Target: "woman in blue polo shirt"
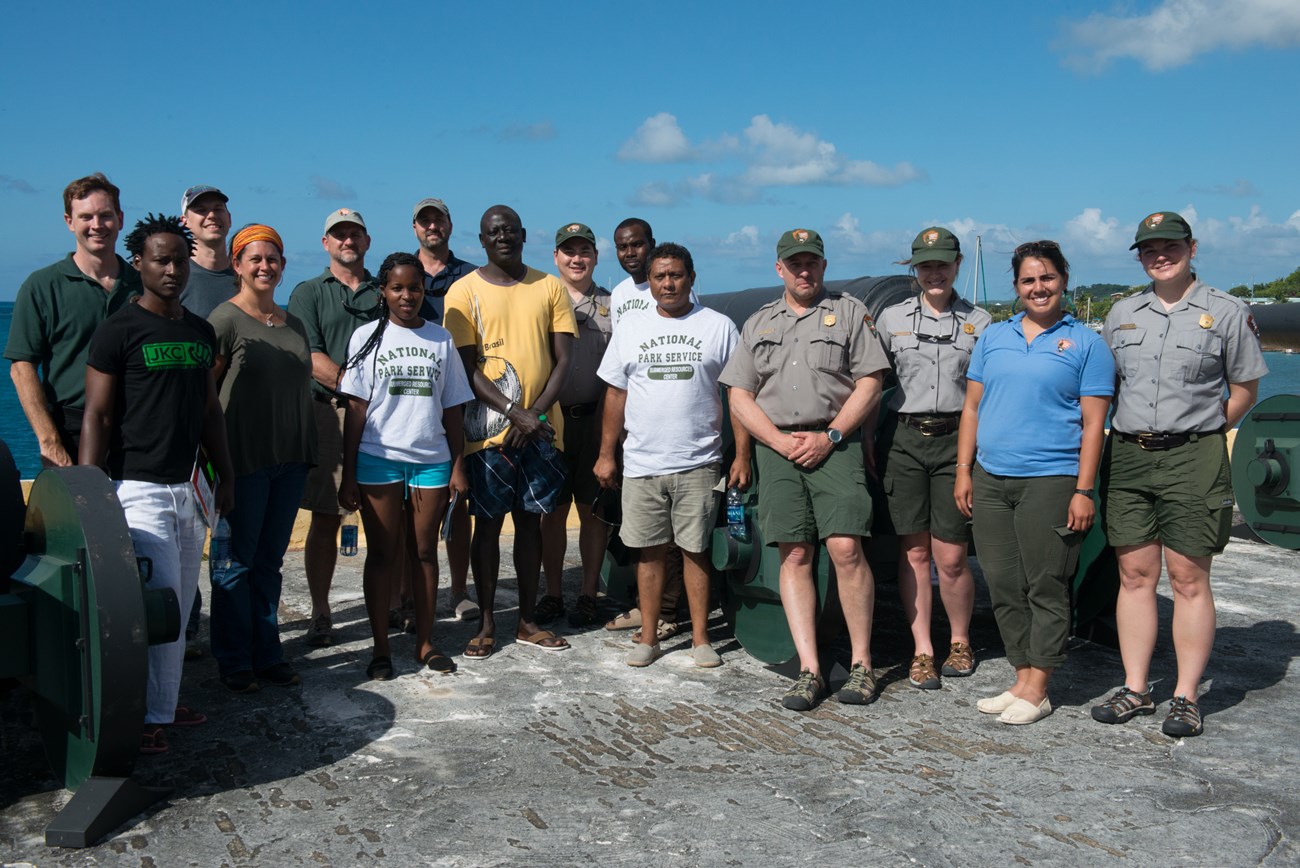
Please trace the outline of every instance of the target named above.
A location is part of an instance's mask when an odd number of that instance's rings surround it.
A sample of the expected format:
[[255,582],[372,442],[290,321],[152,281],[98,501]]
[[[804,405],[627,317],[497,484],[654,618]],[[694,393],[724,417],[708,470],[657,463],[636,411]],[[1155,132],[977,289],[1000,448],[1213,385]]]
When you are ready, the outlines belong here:
[[978,709],[1012,725],[1033,723],[1052,713],[1046,690],[1052,673],[1064,660],[1070,623],[1069,584],[1077,565],[1078,548],[1095,517],[1093,492],[1115,378],[1114,358],[1101,338],[1062,310],[1070,267],[1055,241],[1038,241],[1019,245],[1011,257],[1015,289],[1022,312],[985,330],[972,355],[959,435],[954,495],[961,513],[971,518],[974,537],[1007,657],[1017,673],[1015,683],[1000,695],[979,700]]

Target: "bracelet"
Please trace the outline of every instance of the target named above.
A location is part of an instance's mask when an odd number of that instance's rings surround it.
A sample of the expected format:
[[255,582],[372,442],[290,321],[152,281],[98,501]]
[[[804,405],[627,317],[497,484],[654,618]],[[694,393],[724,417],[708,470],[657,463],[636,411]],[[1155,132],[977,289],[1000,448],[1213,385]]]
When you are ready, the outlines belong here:
[[544,414],[539,414],[538,419],[539,422],[547,422],[547,415],[543,413]]
[[974,465],[971,464],[963,463],[960,463],[956,464],[957,469],[958,468],[967,467],[965,468],[970,468]]
[[506,405],[503,412],[504,416],[508,417],[510,413],[515,407],[515,403],[513,400],[509,400]]

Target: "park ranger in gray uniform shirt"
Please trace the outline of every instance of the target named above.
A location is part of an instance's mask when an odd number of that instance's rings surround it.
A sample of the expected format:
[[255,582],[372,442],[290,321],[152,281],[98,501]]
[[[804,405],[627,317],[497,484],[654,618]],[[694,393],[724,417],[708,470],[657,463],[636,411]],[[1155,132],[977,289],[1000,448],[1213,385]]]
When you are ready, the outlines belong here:
[[[884,490],[891,520],[900,542],[898,588],[915,646],[908,677],[910,685],[922,689],[940,689],[941,676],[963,677],[974,673],[975,661],[969,631],[974,599],[974,581],[967,556],[971,528],[953,500],[957,457],[957,432],[965,397],[967,371],[977,339],[991,321],[991,315],[957,296],[954,286],[962,260],[959,239],[943,227],[926,227],[915,238],[908,263],[917,281],[918,295],[885,309],[878,323],[880,339],[893,362],[898,381],[875,450],[877,475]],[[931,634],[933,595],[930,578],[932,560],[939,579],[940,593],[949,626],[948,655],[937,665]]]
[[1116,625],[1125,668],[1125,686],[1091,712],[1095,720],[1113,724],[1156,711],[1149,689],[1149,668],[1158,627],[1157,589],[1163,560],[1174,593],[1173,634],[1179,674],[1163,732],[1173,737],[1196,736],[1204,730],[1196,695],[1214,641],[1215,609],[1209,578],[1212,556],[1223,551],[1229,536],[1233,499],[1225,434],[1254,404],[1259,380],[1267,371],[1249,308],[1240,300],[1200,283],[1192,267],[1198,245],[1187,222],[1175,212],[1154,212],[1140,222],[1132,247],[1152,283],[1139,293],[1116,302],[1106,320],[1103,335],[1115,355],[1118,378],[1113,422],[1101,465],[1103,512],[1108,541],[1116,550],[1122,580],[1116,607]]
[[852,672],[837,696],[841,702],[864,704],[874,700],[876,687],[870,656],[870,631],[874,592],[873,577],[863,555],[861,538],[870,534],[871,505],[865,482],[859,427],[878,407],[887,360],[865,306],[852,297],[827,291],[823,283],[826,264],[822,239],[813,230],[797,229],[784,233],[778,243],[776,269],[786,288],[781,297],[756,311],[743,326],[741,338],[719,380],[729,387],[732,415],[756,441],[757,466],[762,484],[757,517],[765,542],[779,547],[781,598],[800,661],[801,675],[782,701],[786,708],[805,711],[815,706],[827,689],[820,668],[815,629],[816,591],[811,565],[818,540],[823,540],[836,569],[840,599],[852,644]]

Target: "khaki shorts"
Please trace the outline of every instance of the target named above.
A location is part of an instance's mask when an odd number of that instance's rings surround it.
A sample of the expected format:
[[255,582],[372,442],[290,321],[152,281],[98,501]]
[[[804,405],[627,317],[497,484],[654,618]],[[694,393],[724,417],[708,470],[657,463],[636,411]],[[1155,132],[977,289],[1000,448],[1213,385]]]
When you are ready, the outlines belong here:
[[629,547],[644,548],[673,542],[685,552],[700,553],[708,549],[711,532],[717,523],[722,481],[721,466],[716,463],[692,470],[660,476],[635,478],[626,476],[622,481],[622,501],[623,522],[619,530],[622,542]]
[[313,400],[312,404],[317,431],[318,453],[318,464],[309,470],[300,508],[317,513],[340,515],[344,512],[338,502],[338,493],[342,480],[343,426],[344,410],[329,403]]
[[920,431],[901,423],[896,414],[891,414],[877,444],[877,467],[888,503],[888,509],[895,532],[900,535],[927,532],[939,539],[952,542],[968,542],[971,536],[969,521],[958,510],[953,496],[958,432],[936,436],[925,436]]
[[1188,557],[1206,557],[1223,552],[1231,530],[1233,499],[1226,439],[1222,432],[1202,435],[1182,446],[1162,451],[1145,451],[1136,443],[1124,441],[1112,432],[1103,451],[1101,475],[1101,497],[1107,538],[1111,546],[1127,546],[1156,541]]
[[766,544],[822,541],[832,535],[869,537],[872,514],[871,500],[866,485],[860,437],[855,434],[841,442],[821,465],[811,470],[798,467],[761,443],[755,444],[759,488],[758,521]]

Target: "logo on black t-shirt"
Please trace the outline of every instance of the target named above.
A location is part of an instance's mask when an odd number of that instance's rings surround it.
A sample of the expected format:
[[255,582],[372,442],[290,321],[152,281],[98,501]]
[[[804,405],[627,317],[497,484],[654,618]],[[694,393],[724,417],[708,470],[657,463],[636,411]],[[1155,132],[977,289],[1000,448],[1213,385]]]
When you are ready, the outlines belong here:
[[165,342],[144,344],[142,350],[146,368],[150,370],[208,368],[212,366],[213,355],[211,345],[201,342]]

